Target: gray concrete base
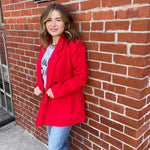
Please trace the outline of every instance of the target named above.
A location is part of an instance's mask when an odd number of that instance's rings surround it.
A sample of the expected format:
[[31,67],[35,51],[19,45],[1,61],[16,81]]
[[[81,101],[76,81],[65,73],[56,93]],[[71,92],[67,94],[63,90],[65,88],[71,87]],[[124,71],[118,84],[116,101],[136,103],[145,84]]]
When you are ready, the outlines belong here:
[[0,150],[48,150],[47,146],[44,145],[34,138],[28,133],[23,129],[20,127],[16,125],[15,126],[15,122],[12,122],[12,123],[1,128],[0,129]]

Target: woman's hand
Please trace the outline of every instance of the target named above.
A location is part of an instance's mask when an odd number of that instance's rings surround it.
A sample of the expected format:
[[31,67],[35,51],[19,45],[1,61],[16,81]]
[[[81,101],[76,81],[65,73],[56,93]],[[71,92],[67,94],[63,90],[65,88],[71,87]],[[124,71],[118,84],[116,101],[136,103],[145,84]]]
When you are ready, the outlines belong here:
[[51,88],[46,91],[48,92],[46,92],[49,97],[54,98],[54,96],[52,92]]
[[34,93],[37,97],[38,96],[42,93],[38,86],[35,88],[34,89]]

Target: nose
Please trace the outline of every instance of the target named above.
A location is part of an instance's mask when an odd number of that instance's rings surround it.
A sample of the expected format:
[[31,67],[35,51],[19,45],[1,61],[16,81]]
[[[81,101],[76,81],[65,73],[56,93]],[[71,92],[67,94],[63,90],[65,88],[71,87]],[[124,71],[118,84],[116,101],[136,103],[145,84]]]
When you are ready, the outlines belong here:
[[51,22],[51,26],[55,26],[55,20]]

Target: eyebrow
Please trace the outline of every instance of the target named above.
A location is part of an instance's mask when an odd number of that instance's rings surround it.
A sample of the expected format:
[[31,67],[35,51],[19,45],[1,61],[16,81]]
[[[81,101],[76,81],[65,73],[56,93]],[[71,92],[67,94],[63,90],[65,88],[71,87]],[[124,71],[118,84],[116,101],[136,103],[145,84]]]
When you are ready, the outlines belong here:
[[[58,17],[55,19],[62,19],[62,17]],[[51,19],[51,17],[47,18],[50,19]]]

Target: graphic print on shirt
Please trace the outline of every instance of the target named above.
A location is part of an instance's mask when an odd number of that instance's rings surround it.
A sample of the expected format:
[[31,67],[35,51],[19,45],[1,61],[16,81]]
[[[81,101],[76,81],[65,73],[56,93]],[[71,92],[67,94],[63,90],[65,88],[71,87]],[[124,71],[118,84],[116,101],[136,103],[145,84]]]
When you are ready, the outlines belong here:
[[46,76],[47,70],[48,60],[47,62],[46,57],[43,61],[42,59],[41,72],[42,76]]
[[55,49],[52,49],[49,45],[42,59],[41,64],[41,74],[43,78],[44,84],[44,88],[46,86],[47,74],[47,69],[49,60],[54,50]]

